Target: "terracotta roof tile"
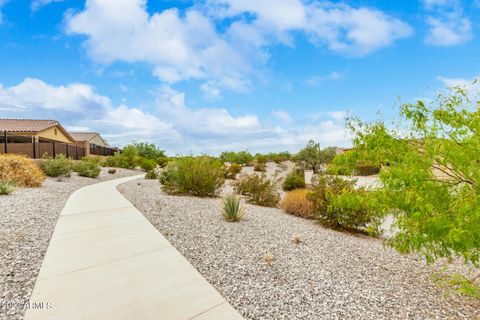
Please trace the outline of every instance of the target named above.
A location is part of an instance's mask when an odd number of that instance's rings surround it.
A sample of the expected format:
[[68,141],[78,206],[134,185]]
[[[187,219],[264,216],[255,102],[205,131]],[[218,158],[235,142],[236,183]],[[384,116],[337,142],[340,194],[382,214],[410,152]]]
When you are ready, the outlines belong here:
[[56,120],[44,120],[22,119],[0,119],[0,131],[17,132],[39,132],[59,124]]

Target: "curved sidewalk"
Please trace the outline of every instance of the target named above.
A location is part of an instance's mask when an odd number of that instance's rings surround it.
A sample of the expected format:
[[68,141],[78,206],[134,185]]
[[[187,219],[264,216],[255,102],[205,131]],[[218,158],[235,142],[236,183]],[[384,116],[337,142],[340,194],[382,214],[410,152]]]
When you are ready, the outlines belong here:
[[144,176],[134,176],[95,184],[79,189],[70,196],[58,220],[30,300],[31,304],[25,315],[25,319],[228,319],[244,319],[149,222],[137,209],[116,190],[117,185]]

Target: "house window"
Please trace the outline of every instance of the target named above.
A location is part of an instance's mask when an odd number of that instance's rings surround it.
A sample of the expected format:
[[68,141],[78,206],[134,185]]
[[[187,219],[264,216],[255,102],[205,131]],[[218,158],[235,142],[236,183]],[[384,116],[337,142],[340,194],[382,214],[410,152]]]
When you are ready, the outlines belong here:
[[54,135],[57,135],[57,130],[58,129],[54,128]]

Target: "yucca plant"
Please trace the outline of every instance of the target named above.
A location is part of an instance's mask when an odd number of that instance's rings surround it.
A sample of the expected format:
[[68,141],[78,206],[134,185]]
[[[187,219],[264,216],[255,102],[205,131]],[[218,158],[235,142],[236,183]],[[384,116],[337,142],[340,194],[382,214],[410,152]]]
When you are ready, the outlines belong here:
[[0,181],[0,195],[7,195],[11,193],[15,190],[16,186],[16,183],[13,181],[2,181],[4,180]]
[[234,194],[231,194],[222,199],[222,215],[226,221],[235,222],[235,221],[239,221],[241,220],[245,213],[245,208],[242,206],[240,197],[239,197]]

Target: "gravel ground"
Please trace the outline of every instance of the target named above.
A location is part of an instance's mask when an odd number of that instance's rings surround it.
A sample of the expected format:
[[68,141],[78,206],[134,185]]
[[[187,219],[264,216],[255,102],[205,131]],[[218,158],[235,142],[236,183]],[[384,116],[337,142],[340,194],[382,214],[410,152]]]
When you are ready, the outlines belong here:
[[41,188],[25,188],[16,190],[13,194],[6,196],[0,196],[0,253],[1,257],[0,270],[0,290],[1,294],[0,319],[23,319],[24,309],[19,305],[28,302],[32,291],[54,228],[58,217],[67,199],[71,193],[80,187],[99,182],[138,174],[140,171],[117,169],[117,174],[107,174],[108,168],[103,168],[100,176],[96,179],[80,177],[73,173],[72,177],[59,179],[48,177]]
[[[480,319],[480,304],[466,297],[453,294],[446,297],[444,291],[433,284],[431,275],[438,267],[426,264],[415,255],[401,255],[392,250],[385,248],[380,240],[367,237],[343,233],[323,228],[311,221],[284,214],[281,210],[248,205],[246,217],[241,223],[230,223],[223,221],[219,214],[219,199],[211,199],[175,196],[162,194],[158,180],[139,180],[120,185],[118,188],[150,221],[206,278],[228,301],[248,319]],[[296,236],[301,242],[297,245],[293,240]],[[272,259],[271,267],[267,263],[268,257]]]

